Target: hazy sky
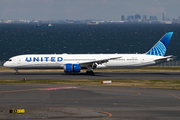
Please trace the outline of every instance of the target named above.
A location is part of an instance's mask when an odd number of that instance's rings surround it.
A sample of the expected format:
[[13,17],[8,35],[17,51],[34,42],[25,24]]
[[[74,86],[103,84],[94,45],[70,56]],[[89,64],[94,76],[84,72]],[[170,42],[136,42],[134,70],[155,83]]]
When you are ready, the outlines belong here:
[[51,20],[55,19],[60,20],[58,19],[64,20],[68,19],[77,20],[93,19],[104,20],[121,20],[121,15],[125,15],[126,17],[130,15],[140,14],[141,15],[145,15],[149,18],[150,15],[159,17],[158,18],[158,20],[162,20],[162,14],[163,12],[167,12],[167,16],[172,19],[173,18],[178,18],[180,15],[180,0],[0,0],[0,19],[26,19]]

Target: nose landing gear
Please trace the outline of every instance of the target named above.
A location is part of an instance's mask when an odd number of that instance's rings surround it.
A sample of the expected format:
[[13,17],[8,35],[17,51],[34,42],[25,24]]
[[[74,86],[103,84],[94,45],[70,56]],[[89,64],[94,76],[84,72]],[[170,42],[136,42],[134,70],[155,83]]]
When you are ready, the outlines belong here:
[[18,69],[13,69],[16,71],[15,74],[15,75],[19,75]]

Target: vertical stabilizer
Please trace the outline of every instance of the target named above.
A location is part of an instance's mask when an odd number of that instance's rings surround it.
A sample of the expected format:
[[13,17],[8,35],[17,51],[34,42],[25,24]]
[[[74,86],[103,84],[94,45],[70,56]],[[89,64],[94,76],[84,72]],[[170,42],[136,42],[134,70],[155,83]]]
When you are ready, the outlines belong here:
[[153,47],[145,54],[149,55],[164,56],[166,52],[168,45],[172,36],[173,32],[170,32],[166,33]]

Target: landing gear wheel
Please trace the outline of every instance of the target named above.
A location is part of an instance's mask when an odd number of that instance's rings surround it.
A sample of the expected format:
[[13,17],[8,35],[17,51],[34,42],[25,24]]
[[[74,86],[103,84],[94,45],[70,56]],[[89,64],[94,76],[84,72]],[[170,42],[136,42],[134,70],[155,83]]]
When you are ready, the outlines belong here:
[[15,75],[19,75],[18,69],[13,69],[16,71],[15,74]]
[[94,75],[94,72],[92,71],[86,71],[86,74],[90,75]]
[[15,75],[19,75],[19,72],[15,72]]

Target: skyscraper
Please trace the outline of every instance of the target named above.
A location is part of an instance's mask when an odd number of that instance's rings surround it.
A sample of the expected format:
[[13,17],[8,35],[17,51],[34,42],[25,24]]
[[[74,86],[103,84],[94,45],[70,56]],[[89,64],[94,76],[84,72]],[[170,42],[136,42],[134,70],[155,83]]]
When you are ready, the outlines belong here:
[[150,16],[150,20],[156,21],[157,20],[157,16]]
[[135,17],[135,19],[141,19],[141,15],[136,14]]
[[127,19],[129,21],[133,21],[134,20],[134,16],[128,16]]
[[125,15],[122,15],[121,18],[122,21],[125,21]]
[[166,21],[167,17],[167,15],[165,11],[163,14],[163,21]]
[[145,15],[143,15],[143,22],[146,22],[147,20],[147,16]]

